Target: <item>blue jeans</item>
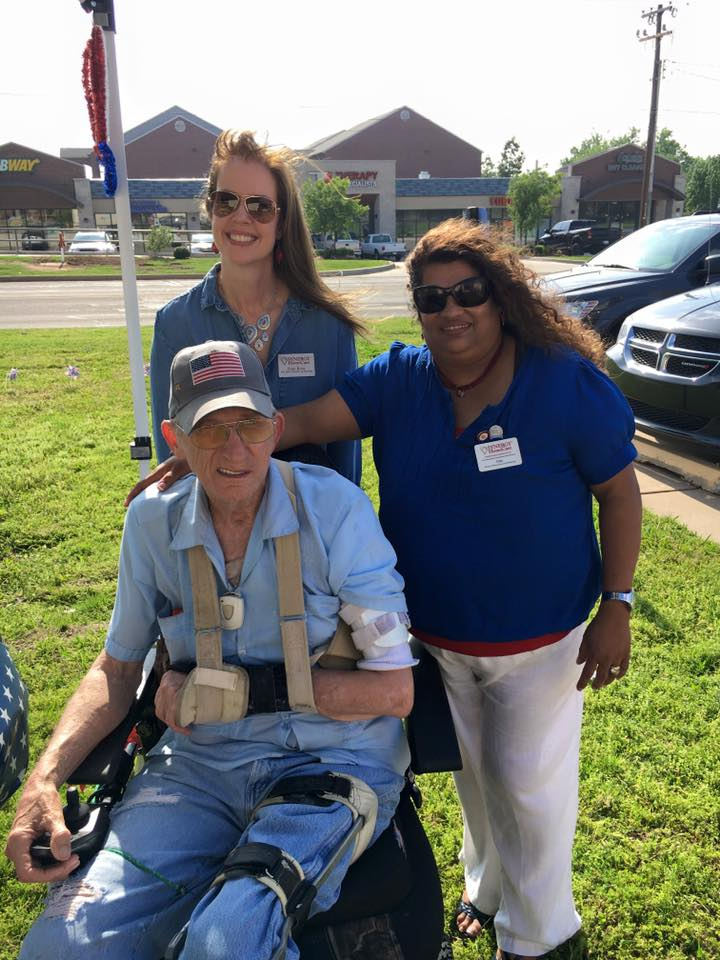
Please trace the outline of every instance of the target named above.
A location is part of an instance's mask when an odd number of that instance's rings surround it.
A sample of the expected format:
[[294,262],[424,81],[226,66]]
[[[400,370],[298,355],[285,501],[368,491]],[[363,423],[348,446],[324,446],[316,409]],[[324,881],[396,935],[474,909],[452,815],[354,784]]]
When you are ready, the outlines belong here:
[[[239,843],[264,842],[280,847],[298,860],[310,881],[317,877],[352,824],[352,813],[340,802],[323,808],[300,803],[274,804],[262,808],[250,823],[252,810],[278,780],[290,775],[319,774],[330,770],[350,774],[366,782],[378,794],[378,816],[373,840],[387,827],[397,804],[403,779],[389,769],[322,764],[305,754],[257,761],[230,771],[212,770],[184,757],[153,756],[129,785],[124,800],[115,808],[106,845],[93,861],[62,883],[50,888],[45,910],[30,930],[21,949],[20,960],[159,960],[172,936],[190,920],[182,960],[269,960],[281,941],[284,916],[275,893],[252,878],[239,878],[208,890],[229,851]],[[312,912],[327,910],[335,901],[350,860],[350,848],[318,891]],[[296,960],[300,953],[291,939],[285,957]]]

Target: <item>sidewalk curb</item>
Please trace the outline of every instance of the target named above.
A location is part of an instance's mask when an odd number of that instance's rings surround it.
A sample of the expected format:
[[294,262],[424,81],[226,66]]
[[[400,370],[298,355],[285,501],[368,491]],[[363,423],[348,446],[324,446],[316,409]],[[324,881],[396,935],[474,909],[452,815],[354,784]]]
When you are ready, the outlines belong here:
[[[62,282],[95,281],[122,281],[122,276],[72,275],[63,275],[59,274],[46,276],[12,276],[0,277],[0,283],[7,282],[51,282],[58,281]],[[384,272],[395,268],[395,263],[389,262],[381,265],[362,268],[353,268],[346,270],[324,271],[320,272],[321,278],[326,277],[361,275]],[[154,274],[150,276],[136,276],[137,282],[153,280],[201,280],[206,274]]]
[[663,468],[678,476],[697,487],[711,493],[720,493],[720,465],[707,462],[686,453],[681,454],[661,448],[653,437],[637,431],[634,442],[638,453],[638,461]]

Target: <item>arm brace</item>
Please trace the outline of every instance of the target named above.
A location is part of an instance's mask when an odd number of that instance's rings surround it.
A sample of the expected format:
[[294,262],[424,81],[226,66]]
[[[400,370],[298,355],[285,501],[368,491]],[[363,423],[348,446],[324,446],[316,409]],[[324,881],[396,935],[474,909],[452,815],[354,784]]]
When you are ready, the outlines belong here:
[[417,662],[410,654],[408,627],[410,622],[406,613],[389,612],[369,609],[346,603],[341,606],[340,617],[350,626],[353,642],[363,658],[357,665],[359,669],[380,670],[391,670],[414,666]]

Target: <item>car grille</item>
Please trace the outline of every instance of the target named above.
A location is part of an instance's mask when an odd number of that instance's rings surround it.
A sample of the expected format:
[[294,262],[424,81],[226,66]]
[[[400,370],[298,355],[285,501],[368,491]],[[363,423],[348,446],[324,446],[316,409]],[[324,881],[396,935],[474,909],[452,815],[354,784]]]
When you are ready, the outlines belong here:
[[650,405],[632,398],[627,398],[630,406],[635,417],[643,420],[673,429],[688,431],[699,431],[707,425],[710,419],[684,412],[668,410]]
[[718,364],[718,360],[712,359],[705,359],[673,355],[667,357],[665,369],[669,374],[685,377],[699,377],[713,370]]
[[631,335],[634,339],[655,343],[662,343],[666,335],[665,331],[643,328],[633,327]]
[[631,354],[632,358],[636,363],[654,368],[656,367],[658,354],[654,352],[633,347],[631,350]]
[[716,354],[720,355],[720,339],[712,337],[705,337],[683,334],[678,334],[675,339],[674,346],[678,348]]

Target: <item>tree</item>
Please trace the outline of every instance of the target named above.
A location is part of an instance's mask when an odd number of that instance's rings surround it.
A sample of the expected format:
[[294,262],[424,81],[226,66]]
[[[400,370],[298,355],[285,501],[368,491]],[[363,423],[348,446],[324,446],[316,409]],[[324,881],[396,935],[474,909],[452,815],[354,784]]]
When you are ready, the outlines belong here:
[[171,247],[173,240],[173,232],[170,227],[159,225],[155,225],[149,232],[145,240],[145,248],[150,251],[153,256],[159,255],[161,251]]
[[717,210],[720,203],[720,154],[701,158],[695,158],[687,178],[686,195],[686,212],[691,213],[697,210]]
[[[641,134],[640,128],[633,126],[626,133],[609,137],[604,136],[595,131],[578,145],[572,147],[568,156],[560,162],[563,166],[610,150],[628,143],[635,143],[644,147],[646,143],[646,137]],[[673,136],[672,131],[665,126],[656,135],[656,154],[680,163],[682,170],[687,173],[691,167],[694,159],[687,151]]]
[[306,217],[312,233],[331,234],[336,241],[337,235],[349,232],[368,209],[359,199],[346,196],[351,181],[347,178],[325,176],[327,177],[313,181],[307,180],[303,186],[303,200]]
[[641,130],[633,125],[626,133],[611,137],[607,137],[595,131],[578,145],[572,147],[568,156],[561,161],[562,166],[608,151],[614,147],[623,145],[627,143],[639,143],[641,139]]
[[518,174],[511,179],[509,193],[511,202],[510,207],[511,216],[517,230],[523,237],[527,236],[528,231],[534,229],[540,219],[551,216],[554,199],[560,194],[561,174],[550,175],[545,170],[537,169],[530,172]]
[[658,132],[656,139],[656,153],[666,158],[679,163],[683,172],[688,172],[690,167],[695,160],[682,145],[673,137],[672,132],[669,128],[665,127]]
[[481,177],[496,177],[499,175],[496,167],[490,156],[484,155],[482,160],[481,171]]
[[504,145],[497,170],[498,176],[505,177],[512,177],[521,173],[523,165],[525,161],[525,155],[516,139],[512,136]]

